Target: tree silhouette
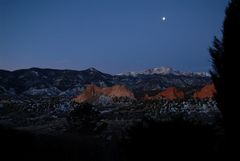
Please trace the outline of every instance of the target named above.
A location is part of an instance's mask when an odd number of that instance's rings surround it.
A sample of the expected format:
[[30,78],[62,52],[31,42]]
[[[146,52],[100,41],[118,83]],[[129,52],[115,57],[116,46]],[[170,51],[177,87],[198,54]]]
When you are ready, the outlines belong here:
[[219,108],[223,114],[223,118],[226,131],[229,141],[230,145],[236,144],[239,132],[238,131],[239,116],[238,109],[238,98],[237,93],[239,89],[238,69],[239,63],[238,54],[240,54],[240,0],[231,0],[226,10],[226,16],[223,24],[223,28],[222,32],[223,36],[221,41],[216,38],[214,40],[213,47],[209,49],[211,54],[213,63],[212,78],[216,88],[217,92],[215,97],[218,103]]

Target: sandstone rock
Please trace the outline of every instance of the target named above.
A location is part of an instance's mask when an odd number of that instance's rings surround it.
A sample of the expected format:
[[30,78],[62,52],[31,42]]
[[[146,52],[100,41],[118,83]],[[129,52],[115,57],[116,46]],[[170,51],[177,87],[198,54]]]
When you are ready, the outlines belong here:
[[150,96],[146,95],[144,96],[144,100],[149,100],[153,99],[151,100],[157,99],[164,98],[169,100],[182,99],[185,97],[183,92],[179,90],[178,90],[174,87],[170,87],[165,90],[161,92],[154,96]]
[[210,98],[214,97],[214,95],[216,92],[216,90],[214,84],[210,84],[205,86],[201,89],[201,90],[194,93],[193,98],[197,99],[201,99]]
[[80,95],[75,98],[74,97],[74,101],[81,103],[84,102],[92,100],[95,97],[99,98],[100,96],[104,95],[111,98],[118,97],[127,97],[133,99],[134,99],[134,95],[126,86],[122,85],[115,85],[111,87],[108,87],[102,88],[95,85],[88,85],[85,91]]

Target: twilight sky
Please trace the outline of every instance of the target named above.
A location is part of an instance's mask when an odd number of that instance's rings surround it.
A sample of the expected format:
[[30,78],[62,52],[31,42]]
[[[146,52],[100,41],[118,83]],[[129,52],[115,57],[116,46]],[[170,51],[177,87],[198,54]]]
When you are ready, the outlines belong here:
[[[181,71],[208,71],[210,68],[210,57],[208,51],[209,46],[211,46],[214,35],[221,36],[221,29],[224,18],[224,11],[228,1],[226,0],[0,0],[0,69],[6,69],[11,70],[23,68],[35,67],[52,68],[81,70],[90,67],[94,67],[104,72],[115,74],[128,71],[140,71],[148,68],[164,66],[169,66]],[[166,21],[162,21],[162,17],[166,17]]]

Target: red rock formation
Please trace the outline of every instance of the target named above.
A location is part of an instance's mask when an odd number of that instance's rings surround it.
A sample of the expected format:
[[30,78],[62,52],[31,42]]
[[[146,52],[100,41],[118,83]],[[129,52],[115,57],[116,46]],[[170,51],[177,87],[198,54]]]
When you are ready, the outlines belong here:
[[178,90],[174,87],[169,87],[171,88],[168,88],[164,91],[159,93],[158,96],[160,96],[167,99],[172,100],[178,99],[182,99],[184,98],[184,94],[183,92]]
[[143,99],[146,100],[151,100],[153,98],[147,94],[146,93]]
[[88,85],[84,92],[80,95],[75,98],[74,97],[74,101],[81,103],[82,102],[88,101],[92,98],[97,96],[104,95],[111,97],[128,97],[134,99],[134,95],[126,86],[122,85],[115,85],[111,87],[102,88],[95,85]]
[[122,85],[113,85],[115,86],[104,88],[102,89],[102,93],[110,97],[125,97],[134,98],[134,95],[126,86]]
[[75,98],[74,97],[74,101],[78,102],[81,103],[79,102],[84,102],[97,95],[100,95],[101,93],[101,88],[97,87],[99,86],[93,85],[88,85],[83,93]]
[[193,98],[198,99],[211,98],[215,96],[213,95],[217,92],[216,91],[214,84],[211,84],[204,86],[201,90],[194,93]]
[[170,87],[165,90],[161,92],[154,96],[151,96],[145,95],[144,100],[149,100],[164,98],[169,100],[182,99],[185,97],[183,92],[178,90],[174,87]]

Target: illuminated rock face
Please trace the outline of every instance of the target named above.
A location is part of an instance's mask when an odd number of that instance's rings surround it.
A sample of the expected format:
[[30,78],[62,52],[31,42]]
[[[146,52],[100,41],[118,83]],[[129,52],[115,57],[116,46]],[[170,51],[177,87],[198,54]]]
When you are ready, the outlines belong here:
[[193,98],[197,99],[201,99],[210,98],[214,97],[214,95],[216,92],[216,90],[214,84],[210,84],[205,86],[201,89],[201,90],[194,93]]
[[165,98],[170,100],[179,99],[183,99],[184,97],[184,93],[182,91],[178,90],[174,87],[169,87],[171,88],[168,88],[164,91],[158,94],[161,96]]
[[107,87],[102,89],[102,93],[110,97],[125,97],[134,98],[134,95],[126,86],[122,85],[115,85],[111,87]]
[[95,97],[97,97],[103,95],[113,98],[114,97],[127,97],[133,99],[134,99],[134,95],[126,86],[122,85],[115,85],[111,87],[109,87],[101,88],[95,85],[88,85],[84,92],[80,95],[75,98],[74,101],[79,102],[79,103],[88,101]]
[[144,99],[147,100],[152,100],[157,99],[164,98],[169,100],[182,99],[185,97],[184,93],[182,91],[178,90],[174,87],[170,87],[165,90],[161,92],[154,96],[151,96],[145,95]]
[[88,85],[84,92],[80,95],[75,98],[74,101],[81,103],[81,102],[85,102],[94,97],[95,96],[100,95],[101,93],[101,88],[95,85]]

